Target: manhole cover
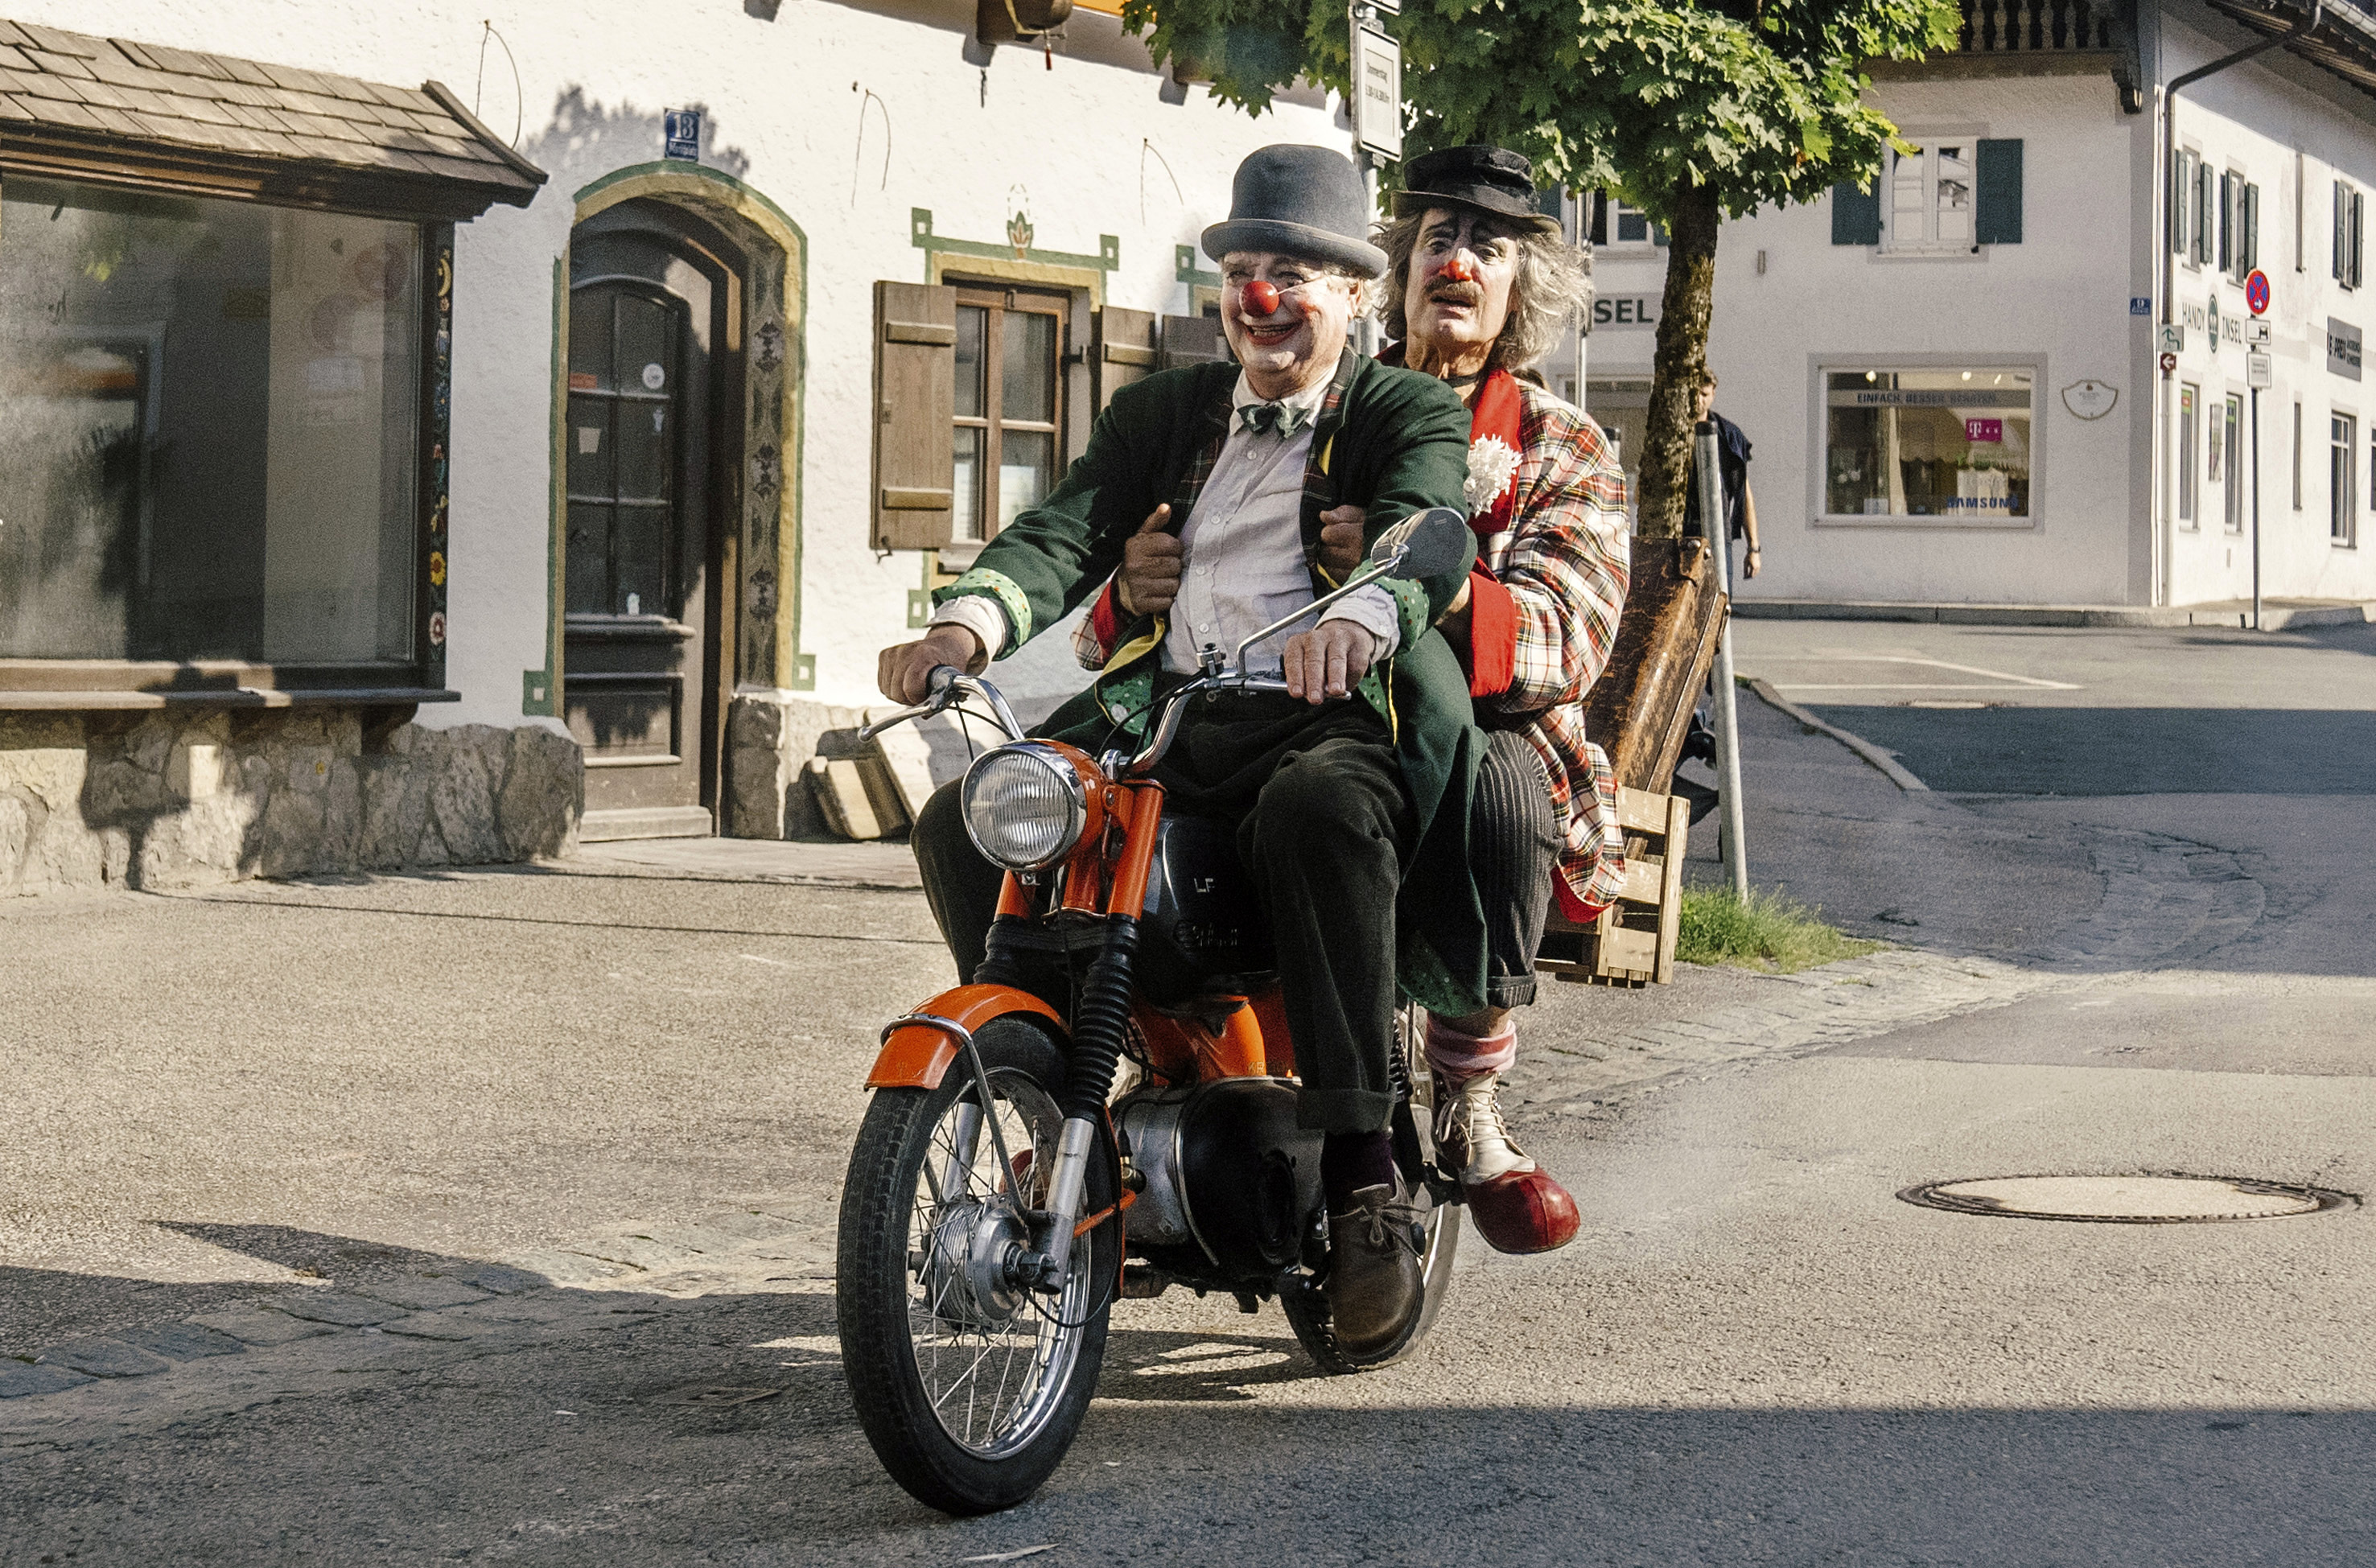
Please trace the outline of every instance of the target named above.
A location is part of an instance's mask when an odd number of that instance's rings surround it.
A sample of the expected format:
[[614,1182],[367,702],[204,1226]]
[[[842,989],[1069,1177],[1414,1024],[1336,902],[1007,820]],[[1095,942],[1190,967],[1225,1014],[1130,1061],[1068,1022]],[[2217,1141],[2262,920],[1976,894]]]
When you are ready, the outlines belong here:
[[2349,1194],[2319,1188],[2241,1179],[2173,1174],[2140,1175],[2039,1175],[1972,1179],[1926,1183],[1904,1189],[1896,1195],[1906,1202],[1956,1213],[2085,1222],[2149,1224],[2228,1221],[2274,1218],[2318,1213],[2355,1201]]

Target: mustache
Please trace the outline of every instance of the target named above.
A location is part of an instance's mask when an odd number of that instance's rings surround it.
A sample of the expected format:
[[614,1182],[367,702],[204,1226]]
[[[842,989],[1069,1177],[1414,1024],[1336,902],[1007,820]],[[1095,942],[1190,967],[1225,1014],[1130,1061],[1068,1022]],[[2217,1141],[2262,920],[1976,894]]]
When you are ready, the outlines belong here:
[[1483,291],[1480,286],[1472,282],[1444,280],[1430,285],[1425,297],[1432,301],[1469,305],[1482,304]]

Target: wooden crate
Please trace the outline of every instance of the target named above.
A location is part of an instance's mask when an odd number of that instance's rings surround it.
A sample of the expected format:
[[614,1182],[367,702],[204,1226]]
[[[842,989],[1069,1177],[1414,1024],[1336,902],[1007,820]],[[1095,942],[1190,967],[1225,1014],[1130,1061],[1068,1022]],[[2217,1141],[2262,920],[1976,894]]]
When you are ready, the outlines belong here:
[[1617,790],[1619,820],[1627,840],[1627,871],[1617,900],[1588,925],[1572,921],[1554,909],[1550,915],[1536,969],[1570,981],[1634,986],[1672,980],[1679,917],[1682,866],[1690,820],[1689,802],[1681,798],[1621,787]]
[[1715,580],[1713,561],[1702,540],[1656,540],[1634,539],[1631,587],[1610,665],[1587,701],[1586,731],[1609,754],[1618,784],[1618,814],[1626,842],[1627,873],[1618,901],[1588,924],[1577,924],[1551,909],[1537,970],[1574,981],[1633,986],[1671,980],[1690,816],[1688,802],[1669,793],[1693,712],[1707,683],[1729,604]]

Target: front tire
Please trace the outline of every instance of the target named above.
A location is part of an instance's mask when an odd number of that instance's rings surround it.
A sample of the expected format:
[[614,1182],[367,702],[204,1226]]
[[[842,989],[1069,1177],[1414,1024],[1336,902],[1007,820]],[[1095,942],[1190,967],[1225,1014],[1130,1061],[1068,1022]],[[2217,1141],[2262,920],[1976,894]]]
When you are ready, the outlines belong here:
[[[973,1075],[962,1052],[936,1087],[876,1090],[852,1154],[840,1214],[837,1299],[846,1377],[861,1423],[885,1469],[916,1499],[951,1515],[979,1515],[1028,1500],[1062,1461],[1083,1420],[1099,1372],[1117,1279],[1118,1225],[1101,1223],[1078,1243],[1065,1289],[1057,1296],[1002,1288],[980,1262],[1022,1232],[1000,1204],[1002,1190],[1019,1185],[1026,1206],[1038,1206],[1056,1160],[1064,1063],[1054,1043],[1036,1026],[1010,1016],[987,1023],[975,1036],[1016,1182],[1002,1181],[995,1142],[980,1122]],[[1115,1203],[1116,1173],[1109,1150],[1092,1154],[1083,1212],[1093,1215]]]

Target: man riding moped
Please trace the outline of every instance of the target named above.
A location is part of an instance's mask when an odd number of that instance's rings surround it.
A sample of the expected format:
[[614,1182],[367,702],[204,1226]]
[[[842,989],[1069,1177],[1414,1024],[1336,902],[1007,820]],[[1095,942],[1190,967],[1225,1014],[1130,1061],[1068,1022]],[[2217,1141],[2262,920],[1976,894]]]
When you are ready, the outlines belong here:
[[[1351,353],[1345,331],[1387,257],[1368,241],[1366,196],[1348,160],[1327,148],[1283,146],[1258,150],[1238,171],[1230,217],[1202,238],[1224,275],[1223,327],[1239,362],[1162,372],[1118,393],[1055,493],[1006,527],[940,600],[927,636],[882,653],[879,684],[896,702],[923,702],[942,667],[977,672],[1088,599],[1129,556],[1138,564],[1114,606],[1115,649],[1090,686],[1038,731],[1096,753],[1138,744],[1163,694],[1220,663],[1221,653],[1332,589],[1319,563],[1325,511],[1357,508],[1356,552],[1414,512],[1460,505],[1468,475],[1469,414],[1444,382]],[[1332,603],[1310,628],[1253,643],[1243,671],[1284,677],[1285,693],[1195,697],[1154,773],[1169,812],[1226,821],[1267,921],[1300,1083],[1296,1119],[1317,1133],[1328,1227],[1327,1274],[1336,1342],[1355,1354],[1407,1336],[1421,1292],[1408,1188],[1389,1139],[1397,987],[1445,1017],[1472,1017],[1485,1007],[1485,927],[1468,871],[1470,797],[1485,749],[1458,659],[1434,625],[1466,586],[1459,569],[1384,577]],[[963,978],[980,966],[1004,875],[968,837],[958,786],[947,786],[921,812],[913,838],[929,900]]]
[[[1624,870],[1610,763],[1584,731],[1584,698],[1609,661],[1629,583],[1624,476],[1596,422],[1544,388],[1530,373],[1591,299],[1583,256],[1536,208],[1530,161],[1498,147],[1460,147],[1412,159],[1391,221],[1376,236],[1389,258],[1382,312],[1392,340],[1381,359],[1434,376],[1459,394],[1471,418],[1466,507],[1479,542],[1479,561],[1440,624],[1460,660],[1488,743],[1473,808],[1472,859],[1490,936],[1486,1006],[1465,1013],[1431,1010],[1424,1051],[1434,1075],[1439,1163],[1461,1180],[1471,1218],[1489,1243],[1506,1253],[1538,1253],[1565,1245],[1579,1224],[1572,1197],[1512,1141],[1496,1096],[1517,1049],[1513,1010],[1535,1000],[1534,963],[1550,907],[1583,921],[1611,900]],[[1119,644],[1123,604],[1173,570],[1163,542],[1132,541],[1116,581],[1085,620],[1075,644],[1084,664],[1099,669]],[[1319,564],[1338,579],[1357,564],[1369,527],[1358,505],[1324,512]]]

